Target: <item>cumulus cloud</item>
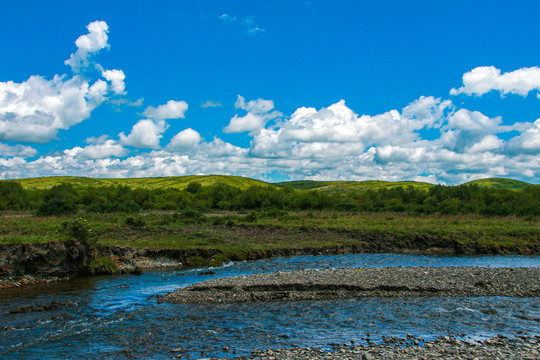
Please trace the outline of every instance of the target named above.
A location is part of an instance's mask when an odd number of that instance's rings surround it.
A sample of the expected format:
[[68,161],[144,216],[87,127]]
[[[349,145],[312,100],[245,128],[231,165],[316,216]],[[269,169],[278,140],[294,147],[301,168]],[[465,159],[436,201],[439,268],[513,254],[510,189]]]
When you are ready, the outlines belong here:
[[160,140],[168,126],[164,121],[154,121],[150,119],[143,119],[134,125],[129,135],[126,136],[123,132],[119,134],[120,142],[123,145],[144,149],[158,149],[160,146]]
[[85,140],[89,145],[83,148],[78,154],[79,157],[83,159],[102,159],[112,157],[123,157],[128,155],[129,151],[116,141],[108,138],[107,134],[97,138],[89,138]]
[[[466,109],[461,109],[449,116],[447,123],[443,128],[443,132],[438,142],[445,148],[451,149],[458,152],[468,151],[473,147],[477,148],[486,146],[478,144],[479,142],[486,141],[486,136],[504,132],[512,129],[501,126],[502,121],[501,117],[490,118],[483,114],[477,111],[470,111]],[[493,138],[487,138],[490,139],[493,144]]]
[[509,140],[506,146],[506,150],[513,153],[517,153],[540,154],[540,119],[538,119],[519,135]]
[[188,108],[188,104],[184,101],[180,101],[170,100],[165,104],[161,105],[156,108],[148,106],[143,113],[144,116],[157,120],[175,119],[180,118],[185,118],[185,113]]
[[121,70],[105,70],[102,72],[102,76],[107,80],[111,82],[112,91],[117,94],[122,95],[126,94],[125,89],[125,75],[123,71]]
[[[75,75],[70,78],[66,75],[56,75],[50,80],[36,75],[23,82],[17,83],[12,81],[0,82],[0,140],[33,143],[47,143],[56,138],[58,131],[67,129],[89,118],[92,111],[106,100],[110,93],[108,83],[101,79],[90,80],[85,76]],[[95,21],[88,25],[89,33],[78,38],[76,42],[78,49],[66,62],[76,72],[89,65],[91,55],[107,47],[107,37],[108,25],[102,21]],[[122,70],[102,70],[102,76],[111,83],[110,89],[117,94],[125,94],[124,74]]]
[[66,80],[65,77],[56,75],[52,80],[47,80],[40,76],[32,76],[26,81],[21,83],[7,82],[0,82],[0,140],[36,143],[46,143],[55,138],[59,129],[66,129],[81,122],[89,117],[92,110],[104,101],[106,92],[106,82],[99,80],[92,85],[77,76]]
[[240,116],[237,114],[231,119],[229,125],[222,130],[226,133],[237,133],[254,131],[263,128],[268,121],[276,118],[282,115],[279,111],[272,111],[274,108],[274,102],[271,100],[267,100],[259,99],[246,102],[244,97],[238,95],[237,101],[235,103],[235,107],[238,109],[244,110],[248,113],[244,116]]
[[188,128],[178,133],[172,138],[170,142],[166,147],[166,151],[177,152],[183,151],[191,149],[201,141],[201,137],[198,132],[190,128]]
[[0,157],[18,157],[23,158],[32,157],[37,155],[37,150],[33,148],[28,146],[18,145],[11,146],[6,144],[0,143]]
[[[530,91],[540,90],[540,68],[536,67],[522,68],[514,71],[501,74],[501,70],[493,66],[481,66],[473,69],[463,75],[463,86],[457,89],[452,89],[449,94],[454,95],[462,94],[471,95],[476,95],[480,96],[492,90],[499,91],[502,95],[509,94],[517,94],[523,96],[527,96]],[[536,95],[540,97],[540,93]]]
[[[320,144],[332,144],[332,148],[344,153],[362,153],[367,146],[378,145],[408,143],[419,138],[417,131],[426,128],[440,126],[445,111],[452,103],[431,97],[422,97],[405,108],[401,114],[396,110],[391,110],[385,113],[373,116],[365,115],[359,115],[347,107],[344,99],[326,108],[319,109],[302,107],[296,110],[289,119],[282,122],[274,129],[264,129],[255,134],[252,144],[251,151],[255,156],[268,157],[279,157],[296,154],[298,156],[313,156],[317,153],[314,149],[318,148],[322,151],[324,147]],[[321,143],[315,146],[310,143]],[[349,144],[344,146],[340,144]]]
[[76,40],[77,51],[71,55],[69,59],[65,61],[65,64],[70,66],[75,73],[80,72],[78,71],[89,66],[89,57],[103,49],[108,47],[108,35],[107,35],[109,28],[105,21],[93,21],[87,27],[89,33],[81,36]]

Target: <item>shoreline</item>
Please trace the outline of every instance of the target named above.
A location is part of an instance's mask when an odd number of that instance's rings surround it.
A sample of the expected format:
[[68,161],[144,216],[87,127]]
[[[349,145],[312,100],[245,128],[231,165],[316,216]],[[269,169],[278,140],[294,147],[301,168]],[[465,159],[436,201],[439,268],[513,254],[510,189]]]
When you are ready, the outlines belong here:
[[330,300],[367,297],[451,296],[449,297],[479,296],[540,297],[540,268],[490,268],[468,267],[443,267],[439,268],[421,267],[406,267],[404,268],[376,268],[288,271],[213,279],[194,284],[159,297],[158,302],[169,302],[179,304],[209,304],[270,301]]
[[[0,244],[0,288],[13,288],[64,280],[77,276],[86,276],[89,263],[97,257],[107,257],[116,263],[119,273],[130,273],[137,269],[147,270],[158,269],[191,268],[213,264],[219,266],[223,261],[256,260],[267,258],[314,255],[337,255],[371,253],[382,253],[453,256],[477,256],[498,254],[495,248],[483,249],[472,247],[465,248],[457,246],[455,242],[442,247],[439,241],[432,242],[425,239],[416,239],[401,248],[378,242],[379,236],[364,238],[356,244],[319,246],[281,247],[265,249],[249,249],[230,252],[219,248],[182,248],[178,249],[160,248],[139,248],[123,246],[93,245],[76,240],[58,241],[36,244]],[[535,255],[539,252],[535,250],[531,254],[505,253],[503,255]],[[312,229],[307,229],[304,235],[312,235]],[[277,236],[272,230],[269,235]],[[268,229],[258,229],[263,232]]]

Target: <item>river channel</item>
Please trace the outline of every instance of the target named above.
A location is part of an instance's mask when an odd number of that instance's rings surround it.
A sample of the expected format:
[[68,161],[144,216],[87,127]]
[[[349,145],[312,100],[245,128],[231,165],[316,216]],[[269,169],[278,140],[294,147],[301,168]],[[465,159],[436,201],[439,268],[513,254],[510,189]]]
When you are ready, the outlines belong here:
[[[540,256],[507,256],[451,257],[384,254],[359,254],[334,256],[306,256],[231,263],[219,268],[204,268],[185,270],[148,271],[141,275],[132,275],[89,277],[19,289],[5,289],[0,291],[0,358],[13,359],[170,359],[179,356],[186,359],[247,355],[256,349],[315,346],[326,349],[338,344],[381,342],[383,337],[405,337],[409,334],[429,340],[442,335],[449,335],[470,340],[479,340],[500,334],[512,337],[522,334],[540,335],[540,298],[476,297],[365,298],[334,301],[320,301],[201,305],[158,304],[155,297],[185,286],[211,278],[268,272],[307,269],[408,266],[540,267]],[[9,313],[22,306],[54,302],[70,301],[76,304],[44,312]],[[198,275],[208,269],[216,273],[211,275]]]

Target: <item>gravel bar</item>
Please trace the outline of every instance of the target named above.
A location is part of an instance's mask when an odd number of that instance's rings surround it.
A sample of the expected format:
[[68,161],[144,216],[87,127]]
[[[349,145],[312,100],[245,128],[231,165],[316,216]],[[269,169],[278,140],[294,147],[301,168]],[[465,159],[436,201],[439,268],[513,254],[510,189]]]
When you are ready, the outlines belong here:
[[315,348],[299,348],[275,350],[254,351],[250,357],[238,357],[235,359],[289,360],[318,359],[333,360],[365,360],[386,359],[391,360],[406,359],[425,360],[430,359],[445,360],[449,359],[464,360],[481,360],[485,359],[508,360],[536,360],[540,359],[540,337],[521,336],[512,340],[500,335],[484,341],[474,342],[464,341],[445,336],[433,341],[424,342],[423,340],[409,336],[405,339],[388,338],[383,344],[371,344],[367,346],[340,346],[331,351],[326,351]]
[[274,301],[288,301],[355,298],[370,297],[451,296],[449,297],[477,296],[540,297],[540,268],[495,268],[473,267],[445,267],[439,268],[427,267],[379,268],[311,270],[290,271],[212,279],[191,285],[159,297],[157,301],[182,304],[236,303],[241,302]]

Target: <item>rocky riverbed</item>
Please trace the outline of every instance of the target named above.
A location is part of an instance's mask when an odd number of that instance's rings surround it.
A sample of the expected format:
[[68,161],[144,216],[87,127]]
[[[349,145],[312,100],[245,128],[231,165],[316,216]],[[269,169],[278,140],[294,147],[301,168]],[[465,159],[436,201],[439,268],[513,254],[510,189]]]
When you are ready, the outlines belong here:
[[443,360],[447,359],[458,360],[472,359],[480,360],[484,359],[511,360],[540,359],[540,337],[523,336],[512,339],[501,336],[477,342],[459,340],[451,337],[441,337],[433,341],[427,342],[409,335],[406,339],[388,338],[381,344],[372,343],[366,346],[338,346],[329,352],[314,348],[299,348],[275,350],[271,349],[263,351],[254,351],[251,357],[237,357],[237,359],[289,360],[315,359],[336,360],[356,359],[361,360],[390,359],[436,359]]
[[191,285],[160,297],[158,301],[185,304],[228,303],[264,301],[285,301],[338,299],[366,297],[453,296],[489,296],[540,297],[540,268],[493,268],[459,267],[434,268],[424,267],[409,267],[407,268],[373,268],[287,271],[213,279]]

